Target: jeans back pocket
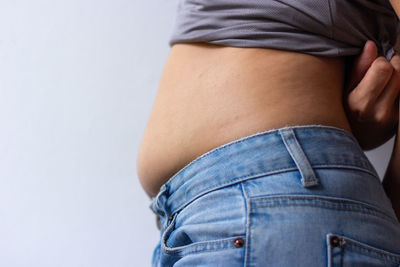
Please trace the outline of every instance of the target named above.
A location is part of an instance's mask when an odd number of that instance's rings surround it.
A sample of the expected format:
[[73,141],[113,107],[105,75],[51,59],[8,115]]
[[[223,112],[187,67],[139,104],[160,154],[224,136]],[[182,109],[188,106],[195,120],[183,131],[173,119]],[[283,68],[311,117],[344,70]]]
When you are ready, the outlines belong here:
[[381,249],[345,236],[332,233],[328,233],[326,237],[327,238],[328,256],[328,267],[345,267],[349,266],[376,267],[400,267],[400,255],[383,249]]

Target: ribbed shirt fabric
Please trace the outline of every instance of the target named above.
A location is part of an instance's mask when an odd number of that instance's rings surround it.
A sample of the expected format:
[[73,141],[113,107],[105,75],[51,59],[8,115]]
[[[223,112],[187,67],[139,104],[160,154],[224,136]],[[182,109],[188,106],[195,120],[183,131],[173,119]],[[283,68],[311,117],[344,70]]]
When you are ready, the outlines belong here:
[[204,42],[229,46],[271,48],[295,51],[321,56],[326,56],[330,57],[355,55],[360,53],[366,41],[371,39],[377,44],[379,52],[389,60],[394,55],[394,47],[399,29],[399,21],[388,0],[178,0],[174,27],[169,41],[169,45],[182,42]]

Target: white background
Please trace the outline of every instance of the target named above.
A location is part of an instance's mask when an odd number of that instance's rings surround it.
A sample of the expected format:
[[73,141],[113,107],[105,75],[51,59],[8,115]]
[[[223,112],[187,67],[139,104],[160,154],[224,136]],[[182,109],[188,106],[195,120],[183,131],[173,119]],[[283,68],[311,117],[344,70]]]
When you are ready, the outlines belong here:
[[[158,240],[158,231],[155,225],[155,219],[149,208],[150,201],[141,188],[136,175],[136,157],[139,146],[155,96],[158,84],[169,50],[168,42],[173,26],[177,1],[93,0],[0,0],[0,267],[78,267],[107,267],[150,266],[152,251]],[[382,176],[392,147],[393,139],[384,146],[367,154]]]

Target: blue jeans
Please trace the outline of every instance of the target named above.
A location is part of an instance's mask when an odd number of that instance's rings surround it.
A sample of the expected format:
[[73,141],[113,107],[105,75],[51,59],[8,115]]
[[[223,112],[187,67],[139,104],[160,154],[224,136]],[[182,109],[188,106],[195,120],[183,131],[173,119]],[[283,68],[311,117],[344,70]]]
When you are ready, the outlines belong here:
[[153,253],[152,266],[308,266],[400,266],[400,224],[385,193],[375,170],[355,139],[350,133],[335,127],[319,125],[302,125],[270,130],[244,137],[218,147],[200,156],[184,167],[164,184],[150,206],[160,220],[161,238]]

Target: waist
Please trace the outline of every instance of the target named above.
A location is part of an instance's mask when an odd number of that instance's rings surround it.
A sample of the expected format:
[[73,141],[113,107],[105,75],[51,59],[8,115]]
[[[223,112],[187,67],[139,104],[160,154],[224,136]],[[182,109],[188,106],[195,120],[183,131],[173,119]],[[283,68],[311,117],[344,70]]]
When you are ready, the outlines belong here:
[[[241,138],[213,149],[197,158],[188,164],[162,185],[159,193],[153,200],[151,207],[156,214],[171,216],[199,197],[209,192],[241,182],[261,178],[276,177],[270,181],[270,185],[263,194],[279,194],[310,193],[337,196],[364,201],[379,207],[384,206],[381,194],[371,195],[367,193],[372,188],[377,188],[381,185],[378,176],[374,168],[352,135],[346,131],[335,127],[319,125],[285,127],[266,131]],[[319,183],[308,183],[310,187],[302,186],[300,178],[288,181],[284,181],[282,185],[278,184],[276,174],[290,172],[300,170],[303,184],[307,178],[307,172],[316,172]],[[318,176],[318,169],[338,169],[351,170],[347,174],[344,172],[333,177]],[[352,170],[366,175],[354,175],[351,171]],[[344,188],[350,184],[357,185],[352,188]],[[296,144],[290,143],[296,139]],[[252,191],[258,191],[257,186]],[[368,189],[364,185],[368,184]]]
[[344,66],[341,58],[326,58],[280,50],[227,47],[204,44],[179,45],[173,47],[164,69],[151,115],[143,137],[137,164],[140,181],[148,194],[154,196],[162,185],[175,173],[198,156],[218,146],[244,136],[257,132],[292,125],[304,125],[317,124],[333,126],[351,132],[342,104],[343,70]]

